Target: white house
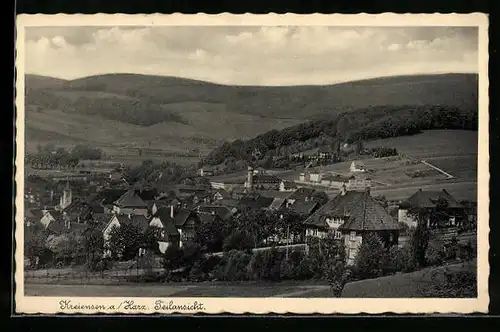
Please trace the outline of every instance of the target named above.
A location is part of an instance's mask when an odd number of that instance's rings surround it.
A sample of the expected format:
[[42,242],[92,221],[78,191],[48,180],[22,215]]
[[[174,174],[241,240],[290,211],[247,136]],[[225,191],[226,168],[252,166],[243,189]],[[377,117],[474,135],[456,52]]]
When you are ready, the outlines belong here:
[[319,183],[321,180],[321,175],[318,171],[318,173],[314,172],[315,173],[309,173],[309,181],[311,182],[315,182]]
[[361,161],[353,161],[350,166],[350,172],[364,172],[366,171],[364,163]]

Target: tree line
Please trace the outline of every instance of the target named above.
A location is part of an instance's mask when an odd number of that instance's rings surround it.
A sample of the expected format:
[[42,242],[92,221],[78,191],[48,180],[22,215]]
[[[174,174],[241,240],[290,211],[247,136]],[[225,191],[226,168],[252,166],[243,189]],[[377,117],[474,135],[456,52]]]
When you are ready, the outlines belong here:
[[80,160],[98,160],[102,158],[103,153],[101,149],[85,145],[76,145],[73,149],[69,150],[61,147],[56,148],[54,144],[48,144],[44,146],[38,144],[36,153],[28,153],[26,156],[26,163],[30,165],[34,168],[73,168],[77,166]]

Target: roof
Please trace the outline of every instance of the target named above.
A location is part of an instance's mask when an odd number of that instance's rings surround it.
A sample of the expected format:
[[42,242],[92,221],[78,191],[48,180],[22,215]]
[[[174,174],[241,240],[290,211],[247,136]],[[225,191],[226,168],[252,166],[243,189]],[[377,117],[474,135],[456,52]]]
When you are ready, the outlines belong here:
[[266,175],[256,174],[258,175],[254,175],[252,180],[254,184],[259,183],[280,183],[281,181],[277,176],[271,175]]
[[93,215],[93,219],[96,224],[97,224],[96,228],[101,231],[105,231],[104,230],[108,225],[111,220],[112,217],[113,219],[114,214],[108,213],[94,213]]
[[230,198],[230,195],[226,190],[222,189],[219,189],[215,190],[214,196],[215,194],[219,194],[224,198]]
[[256,190],[254,192],[261,196],[265,197],[276,198],[286,198],[290,196],[291,194],[290,192],[286,192],[274,190]]
[[269,207],[269,208],[273,210],[277,210],[281,208],[285,203],[286,199],[284,198],[274,198],[273,201]]
[[410,207],[431,208],[435,208],[437,203],[439,199],[444,199],[448,203],[448,207],[453,208],[463,208],[464,206],[459,203],[451,194],[445,190],[439,191],[427,191],[419,190],[405,201],[399,205],[402,207]]
[[147,206],[143,199],[141,199],[139,195],[137,190],[129,190],[124,194],[117,200],[113,203],[121,207],[129,207],[146,208]]
[[320,227],[328,227],[326,220],[327,217],[339,217],[347,219],[339,228],[339,230],[395,230],[399,229],[399,225],[388,213],[369,193],[369,191],[347,191],[344,195],[340,194],[330,200],[304,221],[304,224]]
[[209,213],[208,213],[203,212],[198,214],[199,217],[201,222],[205,224],[211,223],[215,220],[216,216]]
[[178,227],[182,227],[191,216],[196,216],[196,215],[192,210],[186,209],[180,208],[182,209],[174,209],[174,214],[175,226]]
[[126,190],[122,189],[116,189],[112,188],[110,189],[105,189],[101,191],[99,191],[93,201],[95,201],[99,202],[104,205],[108,205],[119,199],[120,197],[126,193]]
[[243,208],[260,209],[267,208],[270,206],[274,199],[271,197],[266,197],[262,196],[254,197],[246,196],[248,197],[244,197],[239,200],[239,207]]
[[296,190],[287,197],[290,199],[299,200],[304,199],[313,195],[316,190],[311,188],[300,188]]
[[228,207],[237,207],[239,202],[235,199],[224,199],[217,201],[217,204],[220,205]]
[[365,166],[363,161],[352,161],[352,163],[351,164],[355,166],[353,167],[359,167],[363,168]]
[[46,212],[49,213],[50,213],[51,216],[56,220],[60,219],[62,216],[62,215],[61,211],[55,210],[50,210]]
[[295,182],[289,181],[283,181],[284,188],[287,189],[293,189],[297,188],[297,184]]
[[341,182],[348,182],[351,177],[347,177],[336,174],[330,174],[328,175],[323,177],[322,180],[334,181]]
[[210,213],[210,215],[213,211],[221,220],[225,221],[229,220],[232,216],[232,212],[231,211],[228,207],[219,205],[205,205],[199,207],[199,211],[203,213]]
[[30,220],[40,220],[43,216],[43,214],[41,210],[37,209],[25,209],[24,216],[26,218]]
[[81,200],[73,200],[70,205],[66,207],[63,211],[69,215],[72,216],[86,216],[92,213],[92,209],[90,205],[87,203]]
[[139,191],[138,190],[138,195],[142,200],[146,201],[150,201],[154,200],[158,193],[156,189],[143,189]]
[[319,203],[314,201],[303,201],[302,200],[295,202],[289,209],[298,214],[307,216],[311,214],[319,205]]
[[159,219],[163,226],[166,232],[166,237],[171,236],[179,236],[179,233],[175,225],[175,221],[170,216],[170,209],[166,208],[159,208],[157,212],[153,217],[155,217]]

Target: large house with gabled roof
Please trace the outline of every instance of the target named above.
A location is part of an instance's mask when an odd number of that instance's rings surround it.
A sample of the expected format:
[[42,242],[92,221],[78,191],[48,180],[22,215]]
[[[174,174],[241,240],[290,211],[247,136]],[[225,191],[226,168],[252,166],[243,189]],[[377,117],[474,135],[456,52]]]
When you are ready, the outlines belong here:
[[[420,189],[407,199],[399,204],[398,217],[399,222],[405,223],[410,227],[416,227],[418,223],[415,213],[411,213],[411,211],[420,210],[425,214],[424,218],[428,227],[432,228],[437,227],[450,227],[459,225],[467,216],[466,207],[458,202],[449,192],[444,189],[441,191],[430,191]],[[439,210],[439,203],[443,204],[441,213],[435,213]]]
[[113,202],[113,212],[117,214],[124,214],[139,215],[148,216],[148,206],[146,202],[140,197],[138,190],[132,189],[129,190],[119,198]]
[[306,237],[310,236],[322,238],[327,236],[331,232],[335,238],[343,242],[345,246],[348,264],[353,264],[364,236],[369,233],[377,233],[387,246],[397,244],[399,235],[399,224],[389,214],[381,204],[373,198],[370,194],[369,188],[363,191],[348,191],[343,187],[341,193],[329,201],[304,221],[306,232]]

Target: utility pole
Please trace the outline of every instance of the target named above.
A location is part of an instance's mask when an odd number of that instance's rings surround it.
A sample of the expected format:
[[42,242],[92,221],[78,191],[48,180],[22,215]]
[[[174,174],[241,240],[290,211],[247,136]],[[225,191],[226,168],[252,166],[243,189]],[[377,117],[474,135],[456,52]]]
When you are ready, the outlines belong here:
[[287,225],[287,240],[286,255],[286,260],[288,260],[289,244],[289,225]]

